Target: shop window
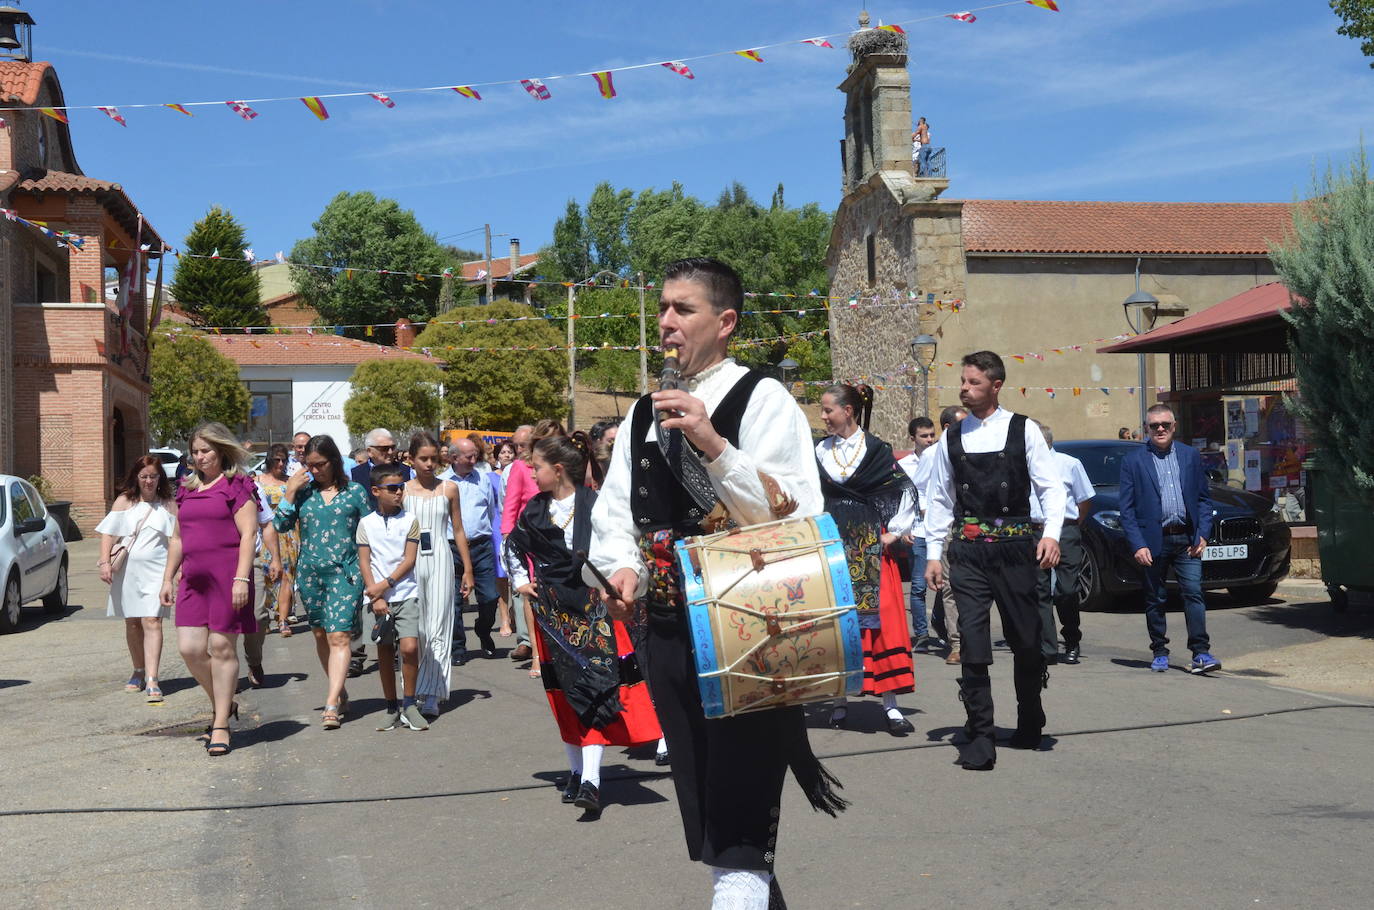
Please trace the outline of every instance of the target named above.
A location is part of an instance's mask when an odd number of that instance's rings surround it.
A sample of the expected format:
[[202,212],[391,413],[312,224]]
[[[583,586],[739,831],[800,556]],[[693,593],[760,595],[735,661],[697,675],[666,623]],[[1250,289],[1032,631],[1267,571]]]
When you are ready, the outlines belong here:
[[290,444],[293,433],[292,422],[292,385],[291,381],[259,380],[245,383],[251,396],[248,421],[240,429],[240,438],[254,443],[256,452],[261,453],[270,445],[276,443]]

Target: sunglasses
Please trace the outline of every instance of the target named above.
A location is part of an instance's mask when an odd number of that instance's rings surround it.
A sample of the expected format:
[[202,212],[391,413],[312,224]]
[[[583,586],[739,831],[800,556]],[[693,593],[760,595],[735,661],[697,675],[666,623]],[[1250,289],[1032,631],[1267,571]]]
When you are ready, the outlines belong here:
[[377,485],[377,488],[383,490],[390,492],[400,492],[404,489],[405,485],[404,483],[389,483]]
[[389,452],[395,450],[395,444],[391,445],[375,445],[371,447],[375,449],[380,452]]
[[1174,424],[1171,422],[1151,422],[1147,424],[1148,429],[1152,430],[1167,429],[1171,428]]

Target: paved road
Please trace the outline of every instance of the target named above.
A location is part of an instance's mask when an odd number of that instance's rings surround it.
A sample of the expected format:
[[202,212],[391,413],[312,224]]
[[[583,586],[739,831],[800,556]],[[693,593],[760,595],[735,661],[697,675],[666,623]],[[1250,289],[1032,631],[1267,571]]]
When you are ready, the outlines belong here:
[[[670,788],[648,759],[608,750],[603,820],[587,824],[556,799],[562,752],[540,688],[508,660],[478,661],[455,671],[455,706],[427,733],[372,731],[380,693],[372,673],[351,684],[360,716],[332,734],[317,727],[323,687],[308,636],[268,640],[269,688],[243,692],[244,715],[231,756],[211,761],[190,737],[205,720],[202,700],[173,653],[164,669],[168,702],[156,709],[119,690],[128,669],[119,628],[103,616],[103,590],[91,574],[73,574],[73,612],[47,622],[34,612],[20,633],[0,638],[0,733],[5,810],[37,813],[0,818],[0,889],[6,907],[165,907],[193,901],[217,907],[416,906],[483,908],[703,907],[708,877],[685,860]],[[1084,664],[1055,669],[1047,697],[1051,740],[1040,754],[1004,750],[993,774],[962,772],[947,740],[962,721],[951,668],[935,657],[918,657],[918,693],[901,699],[919,733],[899,741],[882,732],[875,702],[851,713],[860,730],[815,730],[813,740],[855,804],[836,821],[810,812],[794,786],[786,792],[778,871],[792,907],[1065,908],[1159,906],[1368,908],[1374,879],[1365,855],[1374,805],[1368,781],[1374,750],[1374,706],[1273,685],[1263,676],[1150,674],[1143,622],[1137,614],[1096,613],[1087,617]],[[1337,622],[1342,634],[1374,639],[1374,613],[1361,609],[1334,620],[1325,604],[1278,601],[1260,608],[1227,609],[1223,598],[1213,605],[1211,632],[1221,659],[1323,639]],[[1011,706],[1007,659],[994,668],[996,697]],[[90,812],[86,809],[198,807],[194,812]],[[84,541],[74,553],[74,566],[93,563]]]

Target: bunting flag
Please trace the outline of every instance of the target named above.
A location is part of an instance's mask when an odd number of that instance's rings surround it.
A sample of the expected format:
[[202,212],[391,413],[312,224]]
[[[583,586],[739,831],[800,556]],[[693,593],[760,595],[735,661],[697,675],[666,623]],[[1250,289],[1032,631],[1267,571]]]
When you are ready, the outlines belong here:
[[321,98],[317,96],[307,96],[300,99],[315,116],[321,121],[329,119],[329,114]]
[[111,119],[123,126],[127,127],[127,123],[116,107],[110,106],[98,106],[97,109],[106,114]]
[[232,110],[246,121],[250,121],[258,116],[258,113],[240,101],[225,101],[224,103]]
[[891,24],[893,25],[880,25],[875,28],[878,30],[884,30],[899,34],[905,34],[905,30],[899,25]]
[[194,115],[182,105],[177,103],[163,104],[163,106],[192,118]]
[[378,92],[368,94],[387,108],[393,108],[396,106],[394,101],[386,94]]
[[818,37],[803,39],[801,43],[806,43],[815,46],[825,48],[833,48],[833,45],[829,41],[822,37]]
[[1057,12],[1059,9],[1056,0],[1025,0],[1029,4],[1044,9]]
[[278,263],[285,263],[286,261],[284,254],[284,252],[279,250],[276,254],[275,258]]
[[536,100],[550,100],[551,94],[541,79],[521,79],[520,83],[525,90]]
[[688,79],[695,79],[694,74],[686,64],[680,61],[668,61],[661,64],[664,67]]
[[163,284],[163,267],[165,256],[157,256],[157,272],[155,282],[153,299],[151,303],[151,310],[148,320],[148,329],[150,333],[157,325],[161,318],[164,301]]
[[43,114],[64,124],[69,123],[68,118],[64,110],[51,107],[41,107],[37,109]]
[[746,59],[756,62],[763,62],[763,60],[756,50],[750,49],[748,50],[741,50],[734,52],[738,55]]
[[612,73],[610,71],[594,72],[593,77],[596,81],[599,92],[604,99],[611,99],[616,97],[617,93],[613,83]]
[[949,14],[947,17],[961,22],[972,23],[977,21],[977,17],[972,12],[959,12],[961,13]]
[[135,306],[143,306],[144,278],[141,262],[141,237],[143,220],[139,214],[136,230],[133,249],[127,259],[119,296],[121,354],[128,355],[130,347],[129,328]]
[[243,256],[246,262],[254,262],[254,251],[250,248],[246,248],[243,252]]
[[482,101],[481,95],[475,90],[468,86],[453,86],[452,90],[460,94],[473,100]]

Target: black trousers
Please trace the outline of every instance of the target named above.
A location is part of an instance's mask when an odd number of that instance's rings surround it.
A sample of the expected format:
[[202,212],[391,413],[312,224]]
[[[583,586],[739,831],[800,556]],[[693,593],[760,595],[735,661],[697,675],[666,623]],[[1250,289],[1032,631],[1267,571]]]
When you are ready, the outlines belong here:
[[1042,652],[1048,659],[1058,655],[1058,641],[1055,635],[1055,613],[1057,609],[1065,648],[1078,647],[1081,641],[1081,616],[1078,600],[1078,582],[1085,558],[1078,525],[1065,523],[1059,541],[1061,556],[1059,564],[1052,570],[1041,569],[1037,589],[1037,599],[1042,622]]
[[1017,700],[1017,733],[1038,733],[1045,724],[1040,695],[1043,683],[1044,659],[1041,653],[1041,619],[1037,601],[1038,568],[1035,562],[1035,539],[1027,537],[990,543],[956,540],[950,543],[950,582],[959,606],[959,626],[961,637],[961,697],[965,703],[970,741],[963,750],[963,760],[976,765],[995,757],[994,715],[988,668],[993,662],[990,629],[991,607],[996,604],[1006,639],[1013,654],[1013,676]]
[[675,619],[650,617],[641,658],[646,667],[651,696],[671,755],[673,780],[690,859],[723,868],[772,872],[780,812],[781,793],[788,767],[786,747],[806,725],[801,707],[785,707],[731,717],[706,719],[701,705],[691,641],[684,611]]

